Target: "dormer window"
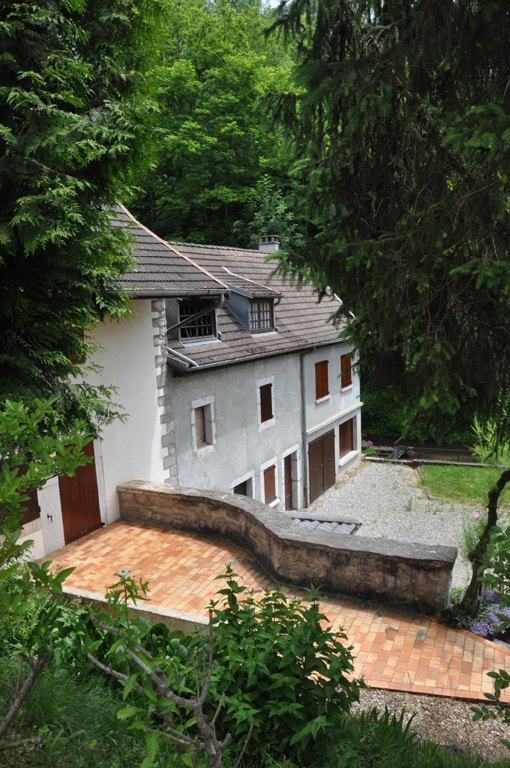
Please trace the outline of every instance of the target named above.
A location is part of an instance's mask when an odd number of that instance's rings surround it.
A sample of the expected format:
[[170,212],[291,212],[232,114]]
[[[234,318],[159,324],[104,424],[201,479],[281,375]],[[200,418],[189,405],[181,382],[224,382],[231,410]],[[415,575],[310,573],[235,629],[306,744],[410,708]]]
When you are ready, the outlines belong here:
[[208,339],[216,337],[216,318],[214,309],[207,311],[210,306],[209,302],[201,301],[182,301],[179,307],[179,314],[180,322],[189,317],[191,322],[180,327],[180,336],[182,341],[190,339]]
[[253,333],[259,333],[274,330],[274,323],[273,300],[263,299],[250,299],[250,331]]

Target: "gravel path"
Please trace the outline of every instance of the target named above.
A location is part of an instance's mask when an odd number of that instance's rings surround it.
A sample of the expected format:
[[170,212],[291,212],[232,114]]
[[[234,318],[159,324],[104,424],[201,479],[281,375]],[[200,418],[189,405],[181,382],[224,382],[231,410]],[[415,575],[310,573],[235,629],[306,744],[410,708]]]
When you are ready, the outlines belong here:
[[[429,499],[423,489],[419,487],[420,479],[416,470],[406,466],[364,461],[344,475],[340,482],[326,492],[309,506],[311,511],[334,514],[344,513],[359,520],[362,524],[357,536],[393,539],[403,541],[458,546],[463,537],[464,521],[470,522],[481,507],[447,501]],[[453,586],[465,587],[470,575],[470,565],[459,552],[453,571]]]

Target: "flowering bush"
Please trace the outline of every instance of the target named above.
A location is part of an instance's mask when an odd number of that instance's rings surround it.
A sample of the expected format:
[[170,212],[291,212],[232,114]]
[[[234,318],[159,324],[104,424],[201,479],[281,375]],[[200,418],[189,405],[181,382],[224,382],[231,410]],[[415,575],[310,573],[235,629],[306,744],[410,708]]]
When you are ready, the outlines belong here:
[[378,451],[373,447],[374,445],[373,441],[369,440],[363,440],[362,443],[362,453],[369,456],[372,455],[377,455]]

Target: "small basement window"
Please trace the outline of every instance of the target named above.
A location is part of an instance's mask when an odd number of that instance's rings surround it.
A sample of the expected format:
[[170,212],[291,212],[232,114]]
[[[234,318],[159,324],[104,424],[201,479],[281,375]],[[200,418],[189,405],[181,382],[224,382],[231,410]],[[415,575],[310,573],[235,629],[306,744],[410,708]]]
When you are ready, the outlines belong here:
[[259,333],[274,330],[274,320],[273,301],[265,299],[252,299],[250,302],[250,331],[253,333]]
[[204,301],[192,301],[194,302],[182,301],[179,307],[179,321],[181,322],[189,317],[190,322],[180,328],[181,342],[190,339],[207,339],[216,337],[216,319],[214,308],[198,317],[192,317],[209,308],[210,304]]

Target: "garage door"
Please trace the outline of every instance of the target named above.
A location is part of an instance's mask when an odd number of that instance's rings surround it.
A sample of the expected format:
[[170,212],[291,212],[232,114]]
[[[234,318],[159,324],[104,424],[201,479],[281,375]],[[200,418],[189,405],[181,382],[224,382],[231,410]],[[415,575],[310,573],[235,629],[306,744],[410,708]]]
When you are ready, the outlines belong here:
[[334,431],[332,430],[309,444],[309,471],[310,479],[309,483],[310,491],[310,501],[312,501],[322,494],[325,490],[333,485],[335,481],[335,464]]

